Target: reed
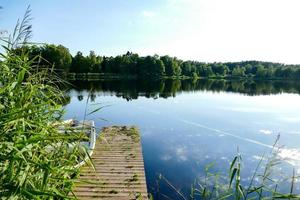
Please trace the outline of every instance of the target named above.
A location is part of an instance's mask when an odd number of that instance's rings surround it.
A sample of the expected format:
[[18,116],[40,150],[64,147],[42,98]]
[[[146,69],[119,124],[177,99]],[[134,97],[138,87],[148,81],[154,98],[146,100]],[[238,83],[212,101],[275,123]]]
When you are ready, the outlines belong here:
[[49,66],[45,67],[40,65],[41,56],[36,56],[30,59],[29,54],[25,49],[18,53],[15,49],[24,45],[29,45],[28,40],[31,37],[30,12],[29,6],[23,18],[24,19],[18,22],[12,34],[7,37],[1,37],[0,72],[0,199],[65,199],[72,198],[72,187],[79,172],[74,166],[79,163],[80,157],[84,157],[80,143],[85,136],[81,134],[60,134],[56,122],[61,120],[64,112],[63,106],[64,100],[64,96],[57,85],[60,81]]

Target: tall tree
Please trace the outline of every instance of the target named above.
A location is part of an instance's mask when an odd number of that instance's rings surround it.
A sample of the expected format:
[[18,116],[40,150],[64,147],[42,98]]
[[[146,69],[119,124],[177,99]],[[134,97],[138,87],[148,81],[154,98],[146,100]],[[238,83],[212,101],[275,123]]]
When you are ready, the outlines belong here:
[[74,58],[73,58],[72,62],[71,71],[77,73],[85,73],[90,72],[90,64],[87,59],[83,56],[82,52],[78,51]]
[[165,72],[167,76],[179,76],[181,73],[181,67],[180,69],[179,61],[175,58],[170,57],[167,55],[165,56],[164,56],[160,58],[164,64],[165,68]]
[[55,46],[57,45],[50,44],[52,45],[46,45],[41,48],[41,55],[44,60],[45,65],[51,65],[58,71],[64,72],[68,72],[70,68],[72,61],[72,57],[68,49],[65,47],[61,45]]

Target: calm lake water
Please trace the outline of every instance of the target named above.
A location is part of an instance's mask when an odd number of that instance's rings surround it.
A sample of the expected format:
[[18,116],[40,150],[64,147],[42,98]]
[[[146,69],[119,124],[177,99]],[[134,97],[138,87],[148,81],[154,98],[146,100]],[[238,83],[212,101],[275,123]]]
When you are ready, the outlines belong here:
[[[100,111],[87,117],[96,121],[97,127],[116,125],[134,125],[140,128],[142,139],[142,144],[148,189],[158,200],[157,189],[157,180],[160,173],[165,177],[178,189],[188,197],[190,187],[194,180],[203,178],[205,165],[215,163],[210,172],[219,172],[227,174],[230,162],[237,153],[238,148],[243,158],[243,181],[249,181],[249,175],[255,168],[262,154],[270,151],[274,142],[280,133],[279,143],[283,146],[279,154],[280,159],[284,159],[282,166],[275,170],[276,176],[285,173],[291,176],[293,166],[300,175],[300,83],[294,82],[255,82],[202,80],[198,81],[173,81],[169,80],[152,82],[130,81],[82,82],[73,83],[74,87],[66,91],[70,98],[70,102],[66,107],[66,113],[65,118],[83,119],[87,100],[89,95],[88,110],[92,111],[100,106],[106,106]],[[179,198],[168,185],[161,181],[160,192],[167,195],[172,199]],[[160,195],[160,199],[167,199]]]

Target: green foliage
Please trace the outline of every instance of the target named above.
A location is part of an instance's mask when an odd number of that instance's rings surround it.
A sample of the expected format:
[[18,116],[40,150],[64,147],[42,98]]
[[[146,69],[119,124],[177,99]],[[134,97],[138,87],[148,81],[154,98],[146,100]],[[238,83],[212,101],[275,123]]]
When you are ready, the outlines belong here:
[[93,73],[112,74],[119,75],[123,77],[139,77],[158,78],[169,77],[180,78],[180,76],[195,78],[201,77],[208,78],[212,77],[217,78],[243,78],[266,79],[300,79],[300,65],[286,65],[278,63],[263,62],[257,61],[247,61],[230,63],[205,63],[194,61],[184,61],[180,60],[175,57],[171,57],[167,55],[160,57],[158,55],[141,57],[137,54],[129,52],[125,54],[114,57],[103,57],[95,54],[92,50],[89,55],[85,56],[80,51],[73,57],[70,56],[69,50],[61,45],[44,45],[42,46],[26,46],[21,48],[28,50],[30,59],[31,58],[40,54],[44,58],[40,64],[53,65],[56,70],[62,72],[85,73]]
[[90,72],[96,72],[101,70],[101,67],[102,57],[96,55],[94,51],[90,51],[90,54],[88,56],[88,64],[90,68]]
[[46,67],[52,69],[57,73],[65,73],[69,72],[72,61],[72,57],[68,49],[65,47],[61,45],[46,44],[46,45],[41,46],[33,45],[29,45],[19,46],[19,47],[15,49],[10,49],[16,54],[20,56],[22,53],[26,52],[29,59],[39,58],[40,59],[35,59],[34,61],[41,66]]
[[[41,48],[41,55],[43,59],[44,60],[48,62],[49,62],[50,66],[53,65],[53,66],[56,70],[60,70],[64,72],[68,72],[71,65],[72,59],[72,57],[67,48],[61,45],[56,46],[54,45],[46,45]],[[47,65],[46,62],[45,65]]]
[[167,56],[164,56],[160,58],[164,64],[165,68],[166,76],[180,76],[181,74],[181,69],[179,63],[179,62],[176,58],[172,58],[166,55]]
[[[17,35],[11,36],[9,40],[1,39],[4,43],[1,56],[0,71],[0,171],[0,193],[1,199],[67,199],[71,192],[74,179],[78,173],[78,169],[74,168],[84,154],[79,143],[84,137],[80,135],[69,135],[60,133],[56,122],[60,120],[63,113],[62,105],[65,100],[62,93],[55,84],[58,81],[48,68],[40,65],[41,56],[29,56],[28,48],[22,48],[26,41],[31,30],[29,23],[30,18],[26,17],[31,12],[27,10],[25,17],[26,20],[16,26]],[[71,62],[69,57],[67,63],[59,62],[55,65],[65,68],[65,64]],[[62,60],[64,54],[57,53],[50,56],[57,55],[58,60]],[[58,51],[63,50],[59,46]],[[56,52],[56,49],[50,52]],[[51,46],[51,49],[56,47]]]
[[77,52],[77,53],[73,59],[72,64],[71,70],[70,70],[71,72],[80,73],[84,72],[88,72],[90,71],[89,67],[90,68],[89,64],[86,59],[83,55],[82,52]]
[[214,73],[218,76],[226,76],[229,71],[229,70],[227,66],[221,63],[215,63],[214,65],[213,63],[212,69]]
[[144,58],[139,59],[138,65],[139,67],[139,75],[143,77],[159,77],[165,75],[165,68],[164,63],[161,61],[157,55],[155,56],[148,56]]
[[49,62],[53,65],[55,69],[64,71],[68,72],[72,62],[72,57],[68,49],[65,47],[61,45],[56,46],[54,45],[47,45],[42,48],[42,58]]
[[190,61],[186,61],[181,64],[182,74],[186,76],[192,77],[196,76],[195,77],[199,75],[197,74],[195,65]]
[[235,77],[244,77],[245,75],[245,68],[244,67],[240,67],[239,66],[235,67],[232,71],[232,76]]
[[103,60],[103,58],[99,56],[96,55],[94,51],[91,51],[89,55],[85,57],[86,56],[83,56],[82,52],[79,51],[75,56],[76,57],[73,57],[71,66],[70,70],[71,72],[80,73],[88,73],[97,72],[101,70],[101,63]]

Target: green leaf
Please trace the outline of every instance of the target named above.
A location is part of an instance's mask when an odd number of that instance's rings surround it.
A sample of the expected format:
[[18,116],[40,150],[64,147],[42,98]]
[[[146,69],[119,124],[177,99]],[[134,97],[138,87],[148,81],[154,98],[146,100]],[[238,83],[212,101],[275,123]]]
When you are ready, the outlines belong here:
[[16,86],[18,83],[19,82],[13,82],[10,87],[10,90],[14,90]]
[[237,168],[234,168],[231,174],[230,182],[229,187],[230,189],[232,184],[232,183],[237,171]]
[[261,187],[255,187],[251,189],[246,193],[248,194],[252,194],[250,193],[256,192],[263,188],[263,186],[259,186]]
[[17,77],[18,83],[21,84],[23,82],[26,70],[24,69],[23,69],[18,73]]
[[236,161],[238,157],[239,156],[235,156],[232,162],[231,161],[230,170],[231,172],[233,167],[234,166]]
[[239,192],[242,196],[244,200],[245,198],[245,197],[243,189],[241,185],[239,183],[238,188]]
[[106,107],[110,107],[112,105],[105,105],[107,106],[102,106],[96,109],[95,109],[89,113],[88,112],[87,116],[99,111],[100,110]]

